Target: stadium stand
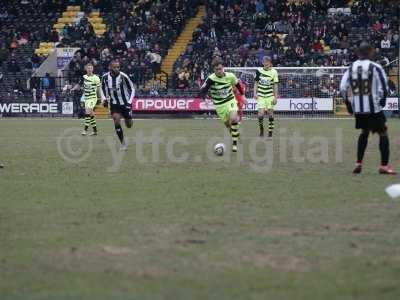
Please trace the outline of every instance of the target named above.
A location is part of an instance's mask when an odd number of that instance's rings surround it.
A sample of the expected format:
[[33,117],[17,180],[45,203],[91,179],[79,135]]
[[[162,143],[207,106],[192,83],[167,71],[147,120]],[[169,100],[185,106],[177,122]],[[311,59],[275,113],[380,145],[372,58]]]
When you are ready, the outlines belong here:
[[176,62],[173,83],[173,87],[180,89],[193,89],[199,86],[210,71],[210,63],[213,58],[218,56],[223,58],[226,66],[237,66],[250,67],[259,65],[261,56],[268,55],[272,57],[275,66],[334,66],[347,65],[354,58],[352,48],[362,39],[373,41],[381,60],[392,61],[396,56],[396,51],[399,41],[399,21],[396,6],[397,1],[334,1],[280,1],[274,0],[245,2],[233,1],[208,1],[207,16],[202,24],[193,32],[193,42],[189,44],[186,50]]
[[[101,13],[104,17],[104,23],[108,26],[103,37],[81,45],[70,44],[76,46],[80,46],[81,50],[72,61],[70,66],[72,81],[74,81],[82,75],[83,67],[86,62],[91,61],[95,64],[97,73],[103,73],[108,67],[109,62],[116,57],[122,62],[123,71],[127,73],[139,88],[148,90],[154,86],[149,87],[146,83],[154,78],[161,70],[161,61],[168,53],[169,48],[178,37],[184,28],[187,20],[195,16],[199,2],[195,0],[187,1],[160,1],[155,4],[150,1],[141,1],[132,6],[125,1],[114,1],[112,7],[102,7]],[[171,63],[175,62],[168,58]]]
[[[33,52],[43,40],[51,40],[52,34],[50,25],[59,17],[64,6],[63,1],[48,1],[42,0],[26,1],[8,1],[2,2],[0,9],[0,62],[1,66],[0,71],[3,76],[0,82],[0,96],[2,101],[24,101],[31,100],[32,94],[32,89],[27,83],[34,69],[40,65],[44,58],[37,55]],[[16,89],[17,85],[21,88]]]
[[[72,46],[80,49],[69,65],[69,70],[65,75],[70,83],[75,83],[83,73],[83,65],[90,60],[96,65],[96,73],[101,74],[107,70],[108,63],[114,58],[121,60],[123,69],[135,82],[139,94],[155,96],[161,94],[182,95],[196,91],[210,71],[210,63],[213,57],[222,56],[227,66],[256,66],[263,55],[270,54],[276,66],[328,66],[347,65],[353,58],[352,46],[363,38],[373,42],[380,57],[379,62],[386,64],[396,58],[399,41],[399,18],[397,14],[396,1],[331,1],[289,0],[285,1],[271,0],[258,1],[214,0],[206,1],[204,6],[201,0],[154,1],[142,0],[134,2],[125,1],[87,0],[81,1],[37,0],[7,1],[0,9],[0,91],[1,101],[38,101],[58,98],[61,87],[56,79],[51,78],[51,87],[46,89],[51,97],[43,97],[43,84],[47,79],[29,78],[54,47]],[[392,75],[394,90],[397,84],[397,69],[391,66],[386,70]],[[282,87],[299,84],[288,80]]]

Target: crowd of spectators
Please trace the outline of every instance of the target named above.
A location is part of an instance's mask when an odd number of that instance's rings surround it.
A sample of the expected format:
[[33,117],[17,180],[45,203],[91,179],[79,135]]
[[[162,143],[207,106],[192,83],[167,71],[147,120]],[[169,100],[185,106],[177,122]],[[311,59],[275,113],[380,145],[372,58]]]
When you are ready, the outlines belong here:
[[[207,15],[203,22],[193,33],[193,40],[176,63],[170,86],[183,91],[197,90],[211,71],[210,65],[213,58],[221,56],[226,66],[259,67],[261,58],[266,55],[272,56],[274,66],[337,66],[346,65],[354,59],[353,47],[360,38],[368,39],[376,48],[380,62],[385,65],[394,59],[399,42],[397,0],[351,0],[352,6],[344,9],[348,4],[348,0],[253,0],[249,1],[231,0],[156,0],[139,0],[133,3],[127,0],[110,1],[106,0],[20,0],[4,2],[0,8],[0,86],[8,77],[28,71],[32,72],[46,59],[33,53],[39,42],[48,41],[56,43],[57,47],[71,46],[80,48],[72,60],[67,73],[70,82],[75,82],[83,75],[84,65],[90,61],[95,65],[95,72],[101,74],[107,71],[109,62],[116,57],[121,61],[122,70],[128,74],[139,89],[144,89],[147,81],[160,71],[160,65],[170,46],[182,30],[187,19],[194,16],[199,3],[206,3]],[[291,91],[289,96],[316,94],[320,95],[331,94],[337,89],[337,82],[325,76],[302,77],[303,87],[298,78],[289,76],[282,81],[283,89]],[[68,5],[80,5],[86,15],[78,23],[65,26],[59,33],[51,27]],[[99,38],[87,18],[94,9],[99,9],[107,27],[105,34]],[[33,86],[41,88],[41,84],[28,84],[17,75],[8,88],[23,94]],[[144,92],[156,94],[157,86],[152,86],[156,89]]]
[[[110,11],[103,14],[107,23],[107,30],[103,37],[97,39],[91,31],[90,25],[82,31],[89,33],[81,39],[72,38],[63,39],[63,44],[80,47],[81,49],[75,56],[70,64],[70,75],[78,79],[83,73],[84,65],[90,61],[94,64],[96,72],[100,74],[108,70],[109,62],[114,58],[121,60],[122,71],[126,72],[138,87],[144,88],[146,81],[154,77],[160,70],[162,57],[166,55],[170,46],[182,30],[187,19],[194,16],[200,0],[179,0],[173,1],[161,0],[157,1],[141,0],[133,7],[131,2],[125,1],[114,1],[112,7],[102,7],[103,10],[110,9]],[[86,22],[83,18],[81,22]]]
[[42,41],[50,41],[55,39],[51,35],[55,33],[51,31],[52,25],[61,12],[66,6],[68,2],[60,0],[22,0],[18,1],[2,1],[0,8],[0,65],[5,63],[8,64],[11,60],[15,60],[15,51],[26,46],[30,46],[30,52],[28,58],[22,62],[17,61],[18,67],[14,65],[12,68],[14,71],[18,69],[33,69],[38,67],[44,59],[32,54],[32,50]]
[[0,97],[4,100],[19,100],[23,96],[32,92],[28,83],[32,71],[39,67],[45,58],[33,54],[33,49],[35,49],[40,41],[45,41],[48,37],[51,26],[69,1],[55,0],[19,0],[17,1],[2,1],[0,8],[0,71],[2,79],[0,81]]
[[222,58],[226,66],[235,66],[248,67],[259,66],[262,57],[266,55],[272,56],[274,66],[340,66],[349,64],[354,58],[353,46],[362,38],[370,40],[375,45],[380,60],[387,62],[395,57],[399,41],[399,31],[398,1],[385,1],[363,0],[354,1],[351,8],[344,9],[349,1],[311,0],[296,1],[266,0],[245,1],[229,0],[209,0],[207,8],[208,12],[207,17],[201,25],[193,32],[193,42],[189,44],[184,54],[180,57],[175,66],[173,85],[179,89],[189,89],[198,88],[204,80],[207,74],[211,72],[210,68],[211,60],[216,57]]
[[[82,76],[85,64],[90,61],[95,65],[96,72],[101,74],[107,70],[109,62],[115,58],[120,60],[124,71],[128,74],[137,85],[143,87],[146,81],[160,71],[161,60],[166,54],[171,44],[180,33],[187,19],[195,15],[200,0],[160,0],[156,1],[146,0],[139,0],[134,3],[130,1],[87,0],[79,1],[71,0],[67,1],[55,0],[22,0],[20,1],[9,1],[0,7],[0,71],[8,72],[13,75],[26,70],[31,73],[43,62],[46,57],[37,55],[32,52],[42,40],[56,43],[56,47],[71,46],[81,48],[70,63],[70,71],[64,75],[75,81]],[[52,29],[52,25],[65,9],[67,5],[76,5],[80,5],[86,15],[78,23],[66,25],[60,32]],[[92,25],[88,21],[87,17],[93,9],[99,9],[107,27],[105,34],[100,37],[96,36]],[[18,56],[18,51],[25,45],[29,45],[30,51],[29,58],[23,61]],[[23,15],[26,22],[20,22]]]

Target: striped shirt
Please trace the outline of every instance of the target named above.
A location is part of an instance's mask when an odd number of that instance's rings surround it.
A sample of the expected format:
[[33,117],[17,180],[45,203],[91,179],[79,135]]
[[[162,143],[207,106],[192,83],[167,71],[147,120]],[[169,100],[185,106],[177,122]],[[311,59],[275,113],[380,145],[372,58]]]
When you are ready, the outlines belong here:
[[263,68],[258,68],[256,72],[255,79],[258,85],[257,86],[257,94],[258,98],[271,99],[274,95],[274,84],[278,84],[279,80],[277,71],[275,69],[271,68],[267,70]]
[[201,88],[200,93],[202,95],[206,94],[208,91],[214,105],[220,105],[228,102],[235,99],[233,91],[233,86],[238,86],[239,92],[242,92],[239,82],[235,74],[228,72],[224,72],[223,76],[218,76],[214,73],[209,76],[206,80]]
[[101,84],[103,96],[110,99],[111,105],[116,105],[127,106],[131,104],[133,99],[135,95],[135,91],[133,83],[130,79],[125,73],[121,72],[114,76],[110,71],[102,76]]
[[388,94],[388,82],[387,77],[383,69],[380,65],[369,60],[365,59],[366,60],[358,60],[351,64],[350,66],[343,76],[341,81],[340,88],[342,94],[346,99],[349,88],[351,88],[352,96],[349,100],[355,114],[362,114],[377,113],[382,110],[386,103],[386,98]]
[[83,88],[83,97],[84,101],[89,101],[93,100],[97,103],[97,90],[99,86],[100,88],[100,79],[97,75],[93,74],[91,75],[84,75],[83,78]]

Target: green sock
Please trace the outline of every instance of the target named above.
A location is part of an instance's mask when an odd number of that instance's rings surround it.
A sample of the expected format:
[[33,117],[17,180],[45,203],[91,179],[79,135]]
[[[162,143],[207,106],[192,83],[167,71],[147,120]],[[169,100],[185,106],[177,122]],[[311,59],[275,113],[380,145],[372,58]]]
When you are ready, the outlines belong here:
[[231,124],[231,133],[232,141],[233,145],[237,145],[237,144],[239,137],[239,124],[235,122]]
[[87,131],[90,125],[90,115],[86,114],[85,115],[84,126],[84,130]]
[[270,132],[272,133],[274,129],[274,117],[269,117],[269,132]]
[[90,119],[90,124],[92,127],[94,132],[97,132],[97,127],[96,120],[95,116],[91,116]]
[[260,117],[258,118],[259,124],[260,133],[263,133],[264,131],[264,126],[263,122],[264,118],[262,117]]

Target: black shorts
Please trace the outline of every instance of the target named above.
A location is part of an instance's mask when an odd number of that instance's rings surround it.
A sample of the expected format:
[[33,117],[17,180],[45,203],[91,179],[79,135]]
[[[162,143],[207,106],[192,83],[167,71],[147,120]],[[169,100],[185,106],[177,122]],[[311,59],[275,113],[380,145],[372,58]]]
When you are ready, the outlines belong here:
[[111,113],[111,115],[115,113],[122,115],[125,120],[131,120],[132,118],[132,110],[129,108],[125,106],[121,105],[111,105],[110,111]]
[[357,114],[355,115],[356,123],[355,127],[356,129],[360,129],[369,130],[373,132],[382,132],[386,130],[387,129],[386,124],[386,118],[383,112],[381,111],[382,112],[371,114]]

